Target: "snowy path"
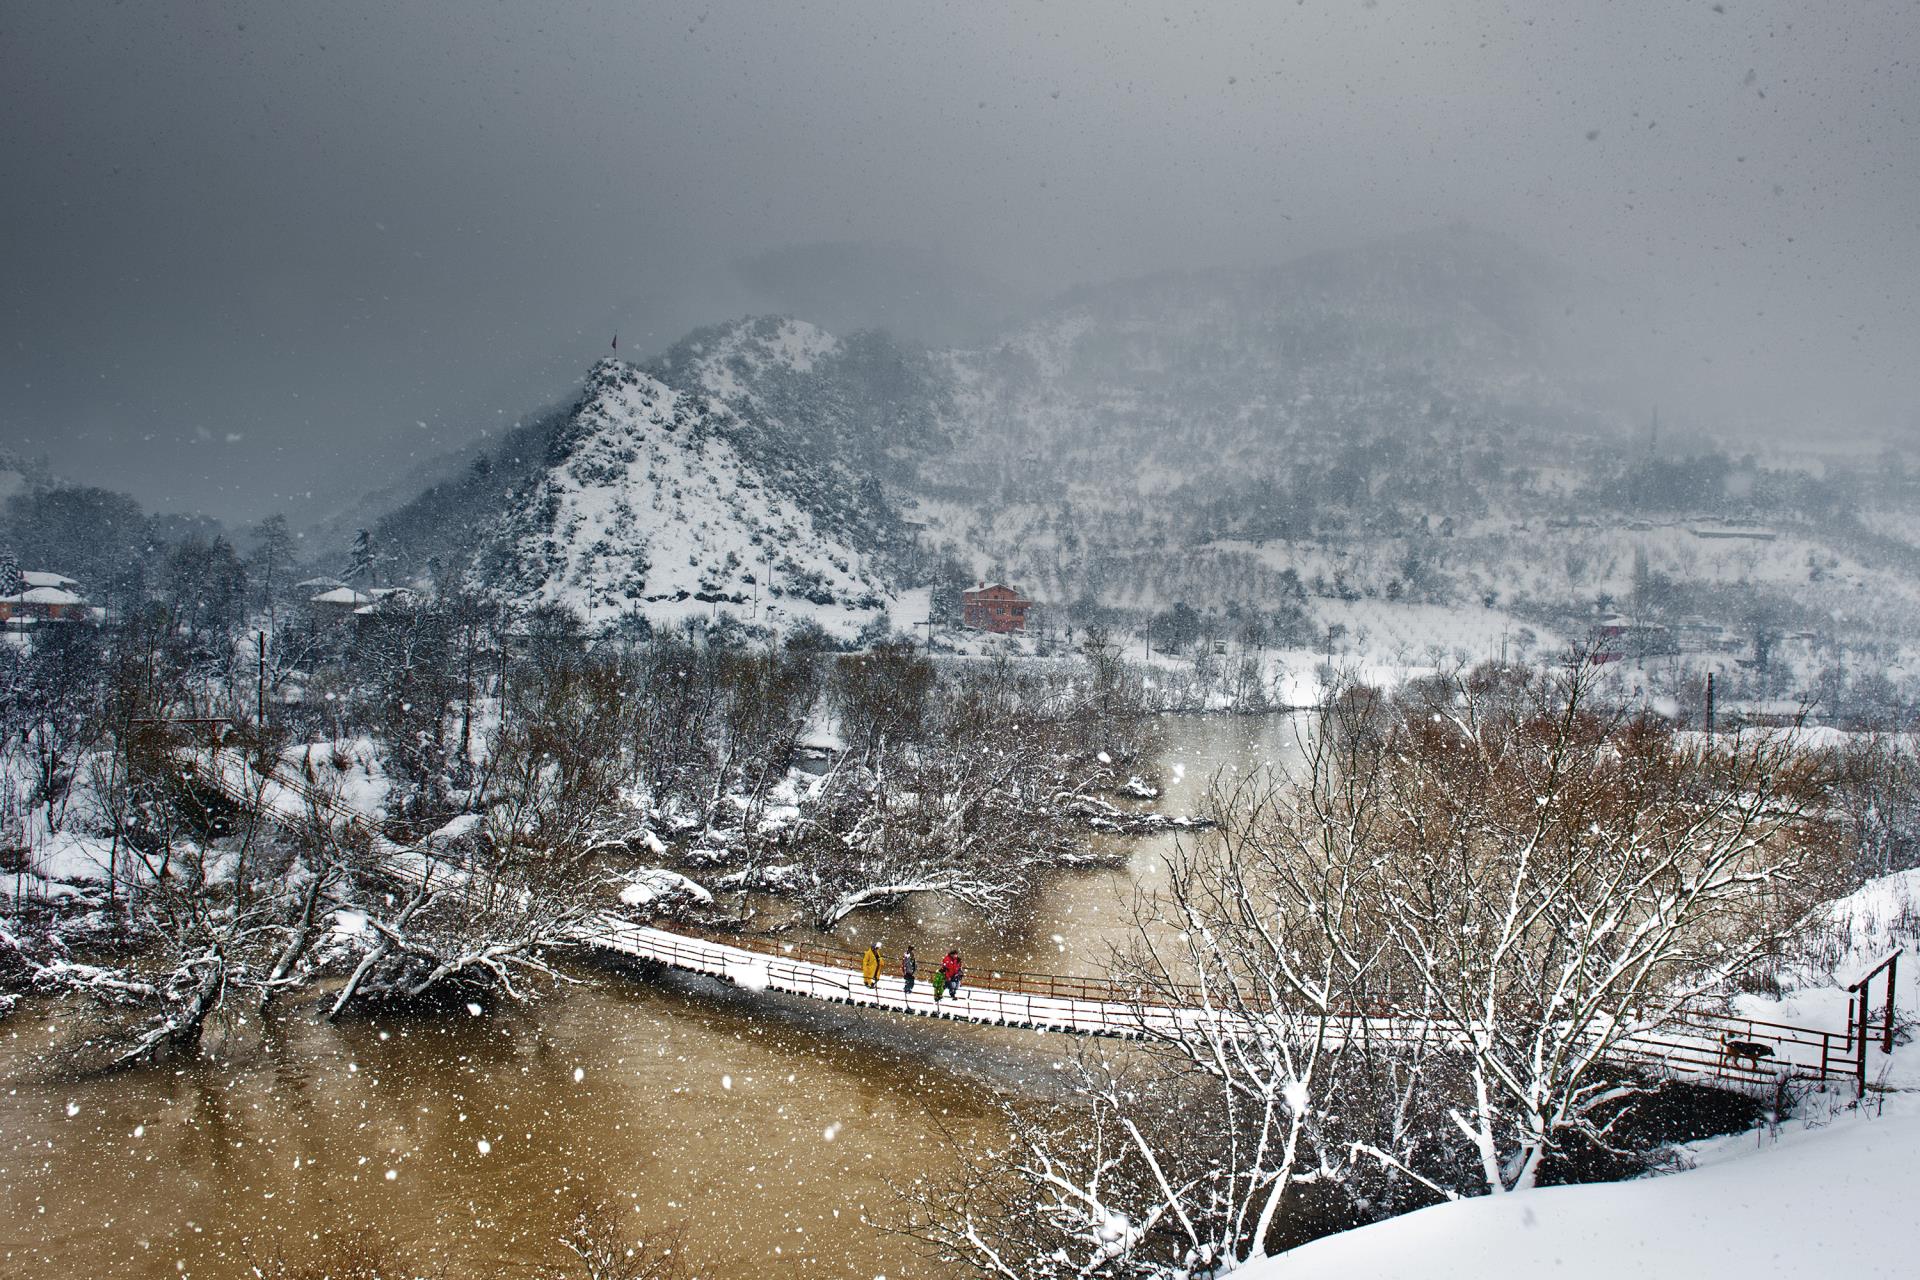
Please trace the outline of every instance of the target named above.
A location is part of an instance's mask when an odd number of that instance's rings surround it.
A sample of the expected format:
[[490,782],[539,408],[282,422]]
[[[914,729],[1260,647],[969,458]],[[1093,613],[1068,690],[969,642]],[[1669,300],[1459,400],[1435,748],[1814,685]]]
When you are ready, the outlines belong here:
[[[930,983],[923,981],[909,994],[897,973],[883,975],[873,988],[863,984],[856,955],[764,938],[718,939],[633,923],[608,911],[595,917],[577,935],[584,945],[732,982],[737,986],[906,1014],[1073,1034],[1136,1037],[1144,1032],[1225,1027],[1254,1016],[1215,1008],[1171,1005],[1096,977],[970,971],[958,997],[935,1001]],[[1852,1027],[1834,1030],[1701,1011],[1688,1013],[1676,1024],[1627,1036],[1617,1053],[1657,1072],[1755,1088],[1772,1088],[1785,1079],[1842,1080],[1857,1076],[1861,1045]],[[312,787],[279,776],[263,777],[233,752],[220,752],[208,773],[208,781],[229,798],[291,828],[318,820],[372,830],[373,820]],[[395,878],[418,885],[432,877],[453,884],[466,874],[433,853],[373,835],[374,846]],[[1335,1018],[1328,1033],[1398,1041],[1432,1033],[1411,1019],[1356,1014]],[[1764,1044],[1771,1053],[1758,1062],[1732,1061],[1721,1050],[1728,1039]]]

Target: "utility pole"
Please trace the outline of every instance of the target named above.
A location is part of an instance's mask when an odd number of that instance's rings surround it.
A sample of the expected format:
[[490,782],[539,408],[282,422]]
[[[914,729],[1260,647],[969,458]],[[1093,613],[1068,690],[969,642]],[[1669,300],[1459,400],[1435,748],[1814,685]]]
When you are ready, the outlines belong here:
[[1710,671],[1707,675],[1706,686],[1705,725],[1709,746],[1712,742],[1715,730],[1715,688],[1714,673]]
[[263,736],[266,726],[266,714],[265,709],[266,687],[267,640],[265,631],[257,632],[258,639],[258,679],[257,702],[257,725]]
[[507,707],[506,693],[507,689],[508,656],[509,640],[504,630],[500,636],[499,670],[497,686],[497,694],[499,701],[499,710],[500,724],[504,727]]
[[930,657],[931,651],[931,643],[934,624],[934,619],[930,612],[929,617],[920,624],[927,629],[926,652]]

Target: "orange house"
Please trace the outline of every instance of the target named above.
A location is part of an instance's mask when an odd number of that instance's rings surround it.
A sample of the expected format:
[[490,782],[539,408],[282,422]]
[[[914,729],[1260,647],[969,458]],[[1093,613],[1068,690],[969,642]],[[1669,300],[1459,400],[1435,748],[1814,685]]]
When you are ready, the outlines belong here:
[[1017,589],[1005,584],[995,583],[962,592],[962,622],[965,627],[1003,634],[1025,631],[1028,610],[1033,602],[1022,595]]
[[45,621],[92,621],[96,613],[81,595],[54,585],[32,585],[32,578],[47,578],[53,575],[23,575],[29,581],[26,589],[14,595],[0,596],[0,623],[23,624]]

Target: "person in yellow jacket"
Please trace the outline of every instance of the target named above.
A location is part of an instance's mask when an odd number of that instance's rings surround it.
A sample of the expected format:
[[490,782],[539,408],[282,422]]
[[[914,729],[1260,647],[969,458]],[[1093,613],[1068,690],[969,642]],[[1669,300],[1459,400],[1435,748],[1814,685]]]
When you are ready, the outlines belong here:
[[870,943],[863,955],[861,965],[863,984],[871,990],[876,987],[878,977],[883,967],[883,959],[877,945]]

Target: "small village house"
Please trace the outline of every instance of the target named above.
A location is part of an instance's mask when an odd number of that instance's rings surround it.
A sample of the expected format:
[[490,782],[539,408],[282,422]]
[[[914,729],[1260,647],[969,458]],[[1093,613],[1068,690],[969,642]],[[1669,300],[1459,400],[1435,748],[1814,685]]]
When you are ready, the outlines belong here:
[[100,620],[101,611],[92,606],[78,589],[80,584],[74,579],[52,572],[22,571],[19,576],[22,589],[14,593],[0,596],[0,624],[11,630],[22,630],[44,622],[91,622]]
[[308,603],[316,618],[339,621],[349,619],[357,612],[373,603],[373,597],[346,586],[340,586],[311,596]]
[[1661,624],[1636,622],[1618,613],[1602,618],[1593,630],[1593,649],[1591,660],[1595,665],[1626,659],[1635,659],[1678,652],[1671,631]]
[[316,621],[330,624],[359,626],[391,606],[410,607],[419,603],[417,594],[409,588],[368,586],[362,589],[341,585],[308,597],[308,606]]
[[1026,630],[1028,612],[1033,603],[1016,588],[1002,583],[996,583],[962,591],[962,623],[965,627],[1000,634],[1022,633]]

